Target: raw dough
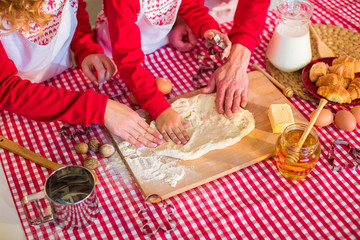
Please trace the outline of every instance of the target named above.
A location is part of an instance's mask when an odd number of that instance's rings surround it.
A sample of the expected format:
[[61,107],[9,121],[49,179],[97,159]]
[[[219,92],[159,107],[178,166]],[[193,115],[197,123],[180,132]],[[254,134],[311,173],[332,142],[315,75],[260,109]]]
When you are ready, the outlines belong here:
[[[189,124],[189,128],[186,129],[190,137],[190,139],[188,143],[184,145],[180,144],[175,144],[173,141],[167,142],[155,148],[151,149],[156,155],[165,156],[187,160],[196,159],[212,150],[224,148],[234,144],[252,131],[255,127],[255,120],[251,112],[248,111],[241,108],[239,112],[234,114],[232,118],[229,118],[224,115],[217,112],[215,102],[216,98],[215,94],[200,94],[190,98],[182,98],[177,100],[172,104],[172,108],[180,114],[184,121]],[[155,121],[151,122],[151,126],[155,128]]]

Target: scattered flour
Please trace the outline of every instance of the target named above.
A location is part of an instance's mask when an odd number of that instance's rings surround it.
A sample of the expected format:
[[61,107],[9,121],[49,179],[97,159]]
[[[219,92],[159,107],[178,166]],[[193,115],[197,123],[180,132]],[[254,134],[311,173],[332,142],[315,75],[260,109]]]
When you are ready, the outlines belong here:
[[[172,106],[190,126],[187,131],[191,138],[187,144],[183,145],[177,145],[171,141],[163,144],[155,148],[137,148],[126,141],[117,141],[120,149],[133,173],[138,177],[145,181],[150,181],[159,180],[167,183],[174,187],[185,175],[186,170],[190,168],[179,165],[177,161],[194,159],[198,158],[211,150],[224,148],[237,142],[253,130],[255,126],[255,120],[252,114],[248,111],[242,109],[231,118],[228,118],[216,112],[215,94],[201,94],[191,98],[183,98],[175,101]],[[155,128],[153,121],[151,125]]]
[[[137,148],[132,145],[126,141],[122,141],[118,145],[121,151],[134,174],[141,178],[145,181],[149,181],[160,180],[165,182],[169,184],[173,187],[177,186],[178,181],[182,179],[185,175],[186,167],[182,166],[177,163],[178,159],[175,159],[167,157],[157,156],[153,153],[146,147],[141,148]],[[116,162],[121,161],[122,163],[122,159],[115,160]]]
[[[255,120],[251,112],[242,108],[230,118],[218,113],[216,107],[216,93],[211,94],[199,94],[190,98],[182,98],[178,99],[172,103],[172,108],[180,114],[182,118],[189,126],[186,130],[191,139],[184,145],[180,144],[176,144],[172,141],[167,142],[150,150],[159,156],[165,156],[187,160],[197,159],[210,151],[218,149],[222,149],[238,142],[255,128]],[[156,129],[155,121],[151,121],[151,126]]]

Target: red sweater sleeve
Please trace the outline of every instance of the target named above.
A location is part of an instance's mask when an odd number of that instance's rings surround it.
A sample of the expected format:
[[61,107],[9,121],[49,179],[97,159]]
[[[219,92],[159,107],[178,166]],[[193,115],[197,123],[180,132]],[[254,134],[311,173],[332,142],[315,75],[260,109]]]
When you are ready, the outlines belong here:
[[183,0],[179,9],[178,15],[184,18],[184,19],[188,25],[192,30],[199,38],[203,38],[204,33],[208,30],[210,29],[214,29],[219,30],[219,28],[218,24],[215,20],[210,14],[209,16],[209,10],[208,8],[204,6],[204,0]]
[[102,54],[103,50],[101,46],[95,43],[95,37],[90,25],[88,12],[86,10],[86,2],[83,0],[79,0],[79,4],[77,14],[77,21],[78,21],[76,29],[70,46],[74,54],[74,58],[77,66],[81,66],[83,59],[90,54]]
[[[161,92],[157,88],[155,80],[150,71],[143,66],[145,57],[141,47],[141,33],[136,23],[140,9],[139,0],[104,0],[104,10],[108,20],[111,43],[112,43],[112,55],[121,76],[141,107],[147,111],[153,120],[170,106]],[[209,10],[205,7],[201,7],[200,0],[193,1],[187,0],[181,3],[180,11],[182,16],[187,20],[194,31],[201,37],[205,31],[211,28],[217,29],[217,23],[210,17],[205,15]]]
[[6,110],[23,116],[36,121],[64,121],[68,123],[87,126],[94,123],[95,124],[104,125],[104,117],[107,100],[107,96],[95,93],[93,90],[89,90],[84,93],[77,92],[73,92],[63,89],[58,89],[41,84],[33,83],[28,80],[23,80],[17,76],[17,70],[15,64],[8,57],[0,41],[0,60],[2,68],[0,72],[0,110]]
[[136,23],[138,14],[140,10],[139,0],[104,0],[104,10],[108,20],[111,43],[112,43],[112,53],[114,61],[118,68],[120,75],[129,89],[133,94],[140,106],[148,112],[153,120],[170,106],[170,105],[161,92],[157,89],[156,82],[150,71],[143,66],[145,57],[141,47],[141,36],[140,31]]
[[238,3],[234,18],[234,24],[232,28],[229,33],[229,37],[232,43],[240,43],[246,47],[252,52],[258,44],[260,40],[259,37],[264,27],[265,22],[267,15],[267,10],[270,4],[270,0],[239,0]]

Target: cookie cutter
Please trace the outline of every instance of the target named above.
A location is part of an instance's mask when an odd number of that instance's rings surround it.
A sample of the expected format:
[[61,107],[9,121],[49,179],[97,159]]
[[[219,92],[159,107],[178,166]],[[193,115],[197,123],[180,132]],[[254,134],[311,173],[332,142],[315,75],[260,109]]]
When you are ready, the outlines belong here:
[[68,138],[72,138],[76,136],[77,135],[86,135],[90,132],[92,125],[91,125],[87,127],[80,125],[78,125],[66,123],[60,128],[59,133],[61,135]]
[[199,67],[199,68],[198,72],[194,75],[192,79],[193,81],[193,86],[198,89],[199,88],[201,88],[207,86],[206,84],[204,85],[200,85],[198,81],[200,79],[200,75],[205,72],[210,71],[212,72],[216,70],[217,67],[216,66],[214,61],[208,56],[201,54],[197,56],[197,60]]
[[[103,82],[97,85],[96,92],[99,93],[109,96],[109,99],[113,99],[124,96],[126,92],[123,86],[116,80],[112,78],[111,79],[105,82],[105,83]],[[111,84],[115,85],[119,87],[121,92],[120,93],[112,94],[112,95],[105,91],[105,88],[101,87],[107,84]]]
[[213,38],[212,40],[214,41],[216,46],[222,47],[222,51],[215,51],[213,50],[214,46],[211,42],[207,41],[203,42],[208,50],[208,55],[203,54],[199,54],[197,57],[197,61],[199,66],[199,68],[198,72],[194,75],[192,79],[193,81],[193,86],[198,89],[206,86],[208,85],[200,85],[198,82],[198,78],[199,80],[202,73],[210,71],[213,72],[217,69],[216,63],[216,57],[217,57],[222,60],[223,59],[222,54],[223,50],[227,47],[226,46],[225,43],[221,41],[220,37],[217,33]]
[[[176,212],[175,209],[174,204],[170,203],[165,204],[161,198],[161,197],[156,194],[153,194],[146,197],[145,202],[145,208],[139,210],[138,212],[140,229],[143,235],[147,236],[148,237],[155,235],[159,230],[163,231],[164,233],[168,233],[175,230],[177,225],[177,223],[173,218],[174,213]],[[150,204],[159,204],[162,209],[162,214],[165,210],[165,220],[165,224],[158,224],[158,226],[156,226],[152,221],[151,223],[151,218],[148,211],[152,205]],[[152,203],[148,200],[152,198],[160,199],[160,201],[156,203]]]
[[210,56],[214,55],[218,57],[218,58],[222,60],[225,58],[222,55],[222,53],[226,47],[226,44],[223,42],[218,34],[217,34],[211,39],[215,42],[215,46],[217,46],[221,48],[223,50],[219,51],[214,51],[214,46],[211,42],[207,42],[206,40],[205,44],[209,50],[208,49],[208,53]]
[[[351,147],[350,143],[345,140],[341,139],[340,139],[333,141],[330,151],[328,152],[327,159],[331,166],[333,172],[337,172],[342,170],[345,169],[356,170],[360,170],[360,158],[359,153],[360,155],[360,149]],[[336,156],[336,149],[341,146],[345,146],[348,150],[348,154],[349,152],[353,157],[355,161],[354,162],[343,165],[338,164]]]

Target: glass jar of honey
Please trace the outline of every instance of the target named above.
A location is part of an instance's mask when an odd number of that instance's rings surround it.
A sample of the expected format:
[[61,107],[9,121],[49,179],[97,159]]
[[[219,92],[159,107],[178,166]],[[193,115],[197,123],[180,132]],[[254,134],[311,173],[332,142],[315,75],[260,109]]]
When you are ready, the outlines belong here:
[[[275,146],[276,154],[275,158],[277,165],[280,174],[289,179],[294,180],[300,180],[305,178],[312,170],[315,166],[319,158],[321,151],[320,143],[319,143],[317,131],[313,128],[310,132],[302,147],[301,148],[297,147],[297,144],[300,139],[302,134],[307,126],[308,125],[300,123],[296,123],[288,126],[284,129],[283,133],[279,137],[277,141]],[[289,154],[295,154],[299,156],[299,160],[295,163],[291,163],[286,161],[286,156]]]

